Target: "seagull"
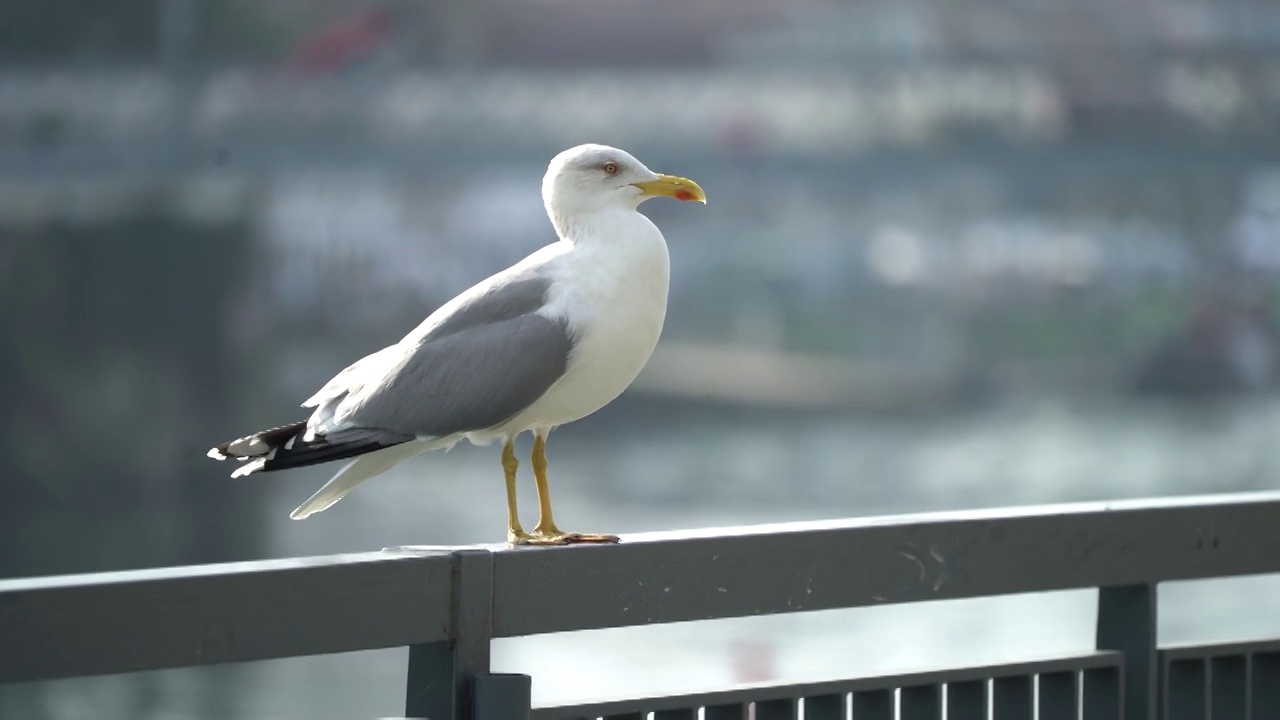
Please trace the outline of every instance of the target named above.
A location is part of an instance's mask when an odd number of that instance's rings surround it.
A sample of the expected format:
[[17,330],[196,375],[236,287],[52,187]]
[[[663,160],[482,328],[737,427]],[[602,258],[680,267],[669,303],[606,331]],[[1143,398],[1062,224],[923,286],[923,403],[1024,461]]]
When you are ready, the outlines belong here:
[[[583,418],[613,401],[634,381],[655,348],[664,323],[669,285],[669,254],[663,234],[638,208],[645,201],[660,196],[706,204],[705,192],[693,180],[653,172],[628,152],[597,143],[567,149],[552,159],[541,184],[544,205],[558,239],[505,270],[483,280],[439,308],[400,341],[350,364],[301,405],[313,409],[308,419],[261,431],[214,447],[208,457],[241,461],[231,477],[347,460],[333,477],[290,515],[298,521],[330,507],[364,481],[421,452],[450,448],[463,439],[480,446],[502,440],[501,463],[506,483],[508,542],[514,545],[552,545],[618,542],[617,535],[565,532],[554,520],[547,478],[546,442],[551,429]],[[539,523],[529,532],[520,523],[515,490],[519,462],[513,449],[517,436],[529,430],[535,436],[531,458],[539,505]]]

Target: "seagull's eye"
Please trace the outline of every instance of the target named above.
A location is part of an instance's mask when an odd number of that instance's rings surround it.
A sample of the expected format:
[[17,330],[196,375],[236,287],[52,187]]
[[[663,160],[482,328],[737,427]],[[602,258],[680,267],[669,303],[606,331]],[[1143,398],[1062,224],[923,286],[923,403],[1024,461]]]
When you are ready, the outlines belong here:
[[609,176],[614,176],[618,174],[620,169],[618,163],[610,161],[612,162],[606,162],[602,167],[605,174]]

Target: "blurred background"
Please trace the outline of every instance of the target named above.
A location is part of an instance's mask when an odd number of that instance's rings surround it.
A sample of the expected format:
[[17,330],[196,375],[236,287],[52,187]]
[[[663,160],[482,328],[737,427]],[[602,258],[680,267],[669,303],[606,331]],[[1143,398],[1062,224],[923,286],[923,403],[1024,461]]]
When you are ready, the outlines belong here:
[[[1271,0],[403,0],[44,0],[0,7],[0,452],[6,474],[0,509],[0,578],[369,550],[395,545],[500,542],[504,536],[503,488],[496,449],[463,447],[409,461],[303,524],[287,515],[333,472],[329,467],[235,480],[203,453],[215,442],[304,416],[297,404],[350,361],[394,341],[453,294],[554,239],[537,191],[547,159],[583,141],[621,145],[654,169],[698,179],[711,204],[647,203],[672,248],[670,312],[660,348],[636,385],[606,410],[557,432],[550,462],[559,520],[572,530],[622,532],[1067,501],[1277,488],[1280,479],[1280,3]],[[1090,647],[1093,594],[1082,592],[550,636],[495,643],[497,669],[533,673],[535,702],[706,688],[719,683],[819,679],[940,662],[974,662]],[[405,651],[389,651],[0,688],[0,718],[351,718],[400,712]],[[1161,638],[1241,637],[1280,630],[1280,584],[1268,578],[1170,587],[1162,607]],[[527,476],[522,506],[536,508]]]

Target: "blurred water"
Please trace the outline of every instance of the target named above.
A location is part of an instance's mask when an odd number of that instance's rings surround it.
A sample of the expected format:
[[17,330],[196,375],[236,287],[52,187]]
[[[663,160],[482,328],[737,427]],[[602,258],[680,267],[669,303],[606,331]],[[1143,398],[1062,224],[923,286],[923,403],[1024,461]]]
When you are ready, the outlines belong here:
[[[959,415],[899,419],[742,412],[635,412],[625,399],[595,419],[557,431],[550,446],[557,517],[566,528],[627,532],[1068,501],[1249,490],[1280,485],[1280,399],[1264,399],[1195,406],[1073,403],[1029,400]],[[821,679],[945,663],[976,663],[1090,648],[1094,592],[1084,591],[576,633],[495,642],[494,668],[533,674],[535,703],[551,704],[598,696],[698,690],[729,682]],[[384,651],[4,688],[0,707],[22,710],[17,717],[176,718],[345,718],[397,714],[401,703],[405,650]],[[286,517],[328,475],[326,470],[301,471],[273,479],[263,556],[307,555],[415,544],[495,542],[502,538],[505,517],[497,449],[462,447],[416,459],[361,488],[332,509],[300,524]],[[1161,598],[1161,642],[1280,635],[1280,577],[1169,585]],[[526,476],[522,505],[532,521],[533,486]]]

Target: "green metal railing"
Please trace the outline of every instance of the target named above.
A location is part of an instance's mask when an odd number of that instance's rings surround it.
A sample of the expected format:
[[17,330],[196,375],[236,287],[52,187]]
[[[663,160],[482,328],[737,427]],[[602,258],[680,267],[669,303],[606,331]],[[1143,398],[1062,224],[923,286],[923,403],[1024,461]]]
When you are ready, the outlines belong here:
[[[938,719],[1141,720],[1270,720],[1280,717],[1280,641],[1159,648],[1156,642],[1157,591],[1161,582],[1280,572],[1280,493],[1065,505],[625,536],[619,545],[531,549],[497,547],[399,548],[365,554],[0,581],[0,682],[19,682],[403,646],[409,648],[405,715],[436,720],[567,720],[571,718],[710,720]],[[803,684],[742,686],[703,693],[613,700],[585,705],[530,708],[530,676],[489,672],[490,640],[555,632],[1098,587],[1096,652],[1015,663]]]

